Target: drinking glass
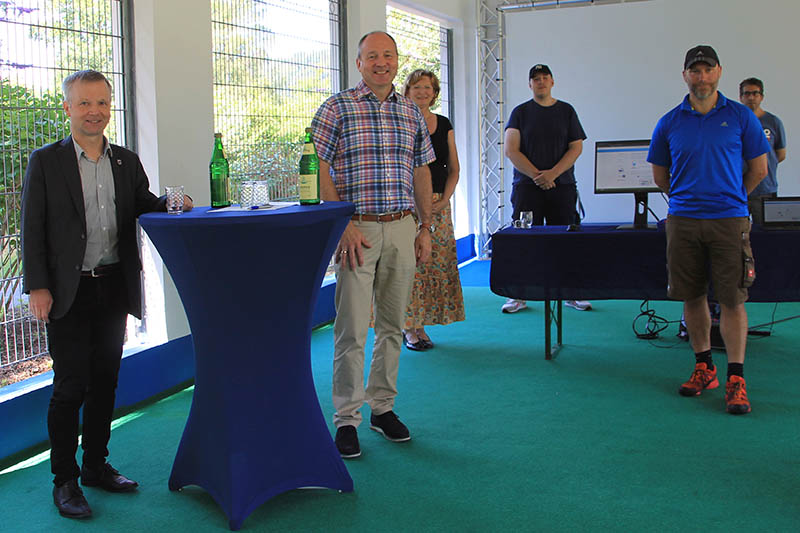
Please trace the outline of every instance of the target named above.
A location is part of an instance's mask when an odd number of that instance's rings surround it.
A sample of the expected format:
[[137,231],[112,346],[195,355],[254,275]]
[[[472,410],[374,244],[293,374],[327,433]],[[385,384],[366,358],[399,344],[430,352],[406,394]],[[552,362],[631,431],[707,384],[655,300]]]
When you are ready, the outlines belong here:
[[258,207],[267,206],[269,205],[269,185],[267,181],[263,180],[253,181],[253,204]]
[[181,185],[177,186],[165,186],[166,196],[166,201],[167,213],[173,215],[180,215],[183,213],[184,199],[184,186]]
[[255,180],[245,180],[240,183],[239,192],[240,205],[244,209],[249,209],[257,207],[254,196]]

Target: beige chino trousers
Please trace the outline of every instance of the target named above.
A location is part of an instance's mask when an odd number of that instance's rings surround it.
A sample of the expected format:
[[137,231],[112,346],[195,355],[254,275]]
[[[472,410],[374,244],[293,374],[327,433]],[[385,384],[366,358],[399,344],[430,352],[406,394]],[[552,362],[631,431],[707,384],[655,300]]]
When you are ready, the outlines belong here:
[[[416,269],[414,246],[417,225],[411,215],[398,220],[387,222],[353,222],[371,244],[371,248],[362,247],[365,263],[353,270],[339,262],[336,267],[337,285],[335,295],[336,316],[334,330],[333,399],[335,409],[334,422],[337,428],[346,425],[358,427],[362,419],[360,410],[366,400],[374,414],[379,415],[392,410],[397,392],[397,379],[405,312]],[[364,380],[365,346],[371,315],[373,308],[375,337],[370,368],[365,389]]]

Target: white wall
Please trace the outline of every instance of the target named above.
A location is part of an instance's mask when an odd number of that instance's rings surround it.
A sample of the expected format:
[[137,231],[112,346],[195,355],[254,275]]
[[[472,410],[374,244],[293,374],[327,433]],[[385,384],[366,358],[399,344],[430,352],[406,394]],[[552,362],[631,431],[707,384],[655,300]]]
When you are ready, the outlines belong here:
[[[765,99],[762,106],[782,118],[787,131],[787,159],[777,167],[780,195],[800,195],[800,151],[793,150],[793,139],[800,134],[800,112],[794,92],[800,84],[800,71],[794,67],[800,43],[796,26],[800,16],[800,3],[793,0],[648,0],[630,3],[536,10],[506,14],[507,55],[506,98],[508,113],[518,104],[532,97],[526,76],[534,63],[547,63],[553,71],[555,83],[553,96],[573,104],[587,134],[583,153],[576,165],[580,194],[587,213],[586,221],[629,221],[633,215],[633,195],[593,195],[594,141],[649,138],[658,119],[681,101],[687,90],[681,76],[685,52],[696,44],[711,44],[719,55],[723,70],[719,88],[726,96],[738,100],[738,83],[747,77],[756,76],[765,82]],[[662,219],[668,208],[659,195],[650,193],[649,205]],[[510,192],[511,172],[509,163],[506,190]]]
[[[137,0],[134,4],[134,70],[138,151],[151,183],[151,190],[161,195],[165,185],[184,185],[196,205],[209,205],[208,164],[213,143],[213,114],[210,3],[191,0],[172,0],[168,2],[153,0]],[[173,282],[152,248],[142,255],[155,257],[155,268],[163,281],[166,337],[172,339],[189,334],[188,322]],[[148,325],[148,329],[157,327],[159,322],[157,313]],[[148,313],[156,308],[148,307]]]

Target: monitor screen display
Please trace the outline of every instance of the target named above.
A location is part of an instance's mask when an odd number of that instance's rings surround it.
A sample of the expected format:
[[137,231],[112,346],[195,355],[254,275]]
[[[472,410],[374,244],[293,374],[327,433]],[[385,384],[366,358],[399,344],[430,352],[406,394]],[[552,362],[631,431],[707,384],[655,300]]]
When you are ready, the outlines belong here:
[[595,193],[636,193],[661,192],[653,180],[651,165],[647,161],[650,140],[629,140],[627,141],[596,141],[595,146]]
[[765,224],[791,224],[800,225],[800,197],[765,197],[763,200],[763,215]]

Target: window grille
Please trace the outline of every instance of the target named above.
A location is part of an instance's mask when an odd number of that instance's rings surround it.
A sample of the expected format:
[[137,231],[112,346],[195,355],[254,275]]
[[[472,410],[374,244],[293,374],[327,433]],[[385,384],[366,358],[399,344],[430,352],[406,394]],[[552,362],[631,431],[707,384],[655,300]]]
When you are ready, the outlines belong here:
[[[436,103],[431,108],[432,112],[448,117],[455,128],[457,127],[453,111],[453,99],[451,67],[452,63],[452,30],[442,26],[438,21],[407,12],[397,7],[387,5],[387,32],[397,41],[399,65],[395,83],[396,90],[402,92],[406,78],[412,71],[422,68],[433,72],[440,81],[440,93]],[[463,209],[455,194],[451,198],[452,214],[454,222],[460,217]]]
[[0,367],[47,353],[47,345],[44,325],[33,319],[27,308],[27,298],[22,295],[22,271],[20,241],[20,210],[22,181],[29,157],[33,150],[65,137],[69,132],[67,119],[62,107],[61,82],[70,72],[90,68],[103,72],[115,88],[114,107],[106,134],[111,142],[125,145],[125,83],[123,65],[122,11],[124,7],[122,0],[0,0],[0,113],[2,117],[2,138],[0,145],[2,160],[2,180],[0,184],[0,295],[2,307],[0,315]]
[[395,84],[397,90],[402,92],[404,83],[408,75],[416,69],[424,69],[432,71],[440,81],[440,94],[436,104],[430,110],[434,112],[446,116],[452,120],[451,105],[452,100],[450,76],[452,31],[440,25],[437,21],[404,11],[402,9],[387,5],[387,32],[397,41],[399,64]]
[[303,135],[319,105],[329,96],[341,90],[343,75],[340,44],[342,32],[341,4],[339,0],[211,0],[212,22],[214,111],[215,130],[221,133],[230,167],[234,201],[238,182],[248,179],[264,179],[270,182],[270,198],[277,200],[297,200],[298,163],[301,155]]

